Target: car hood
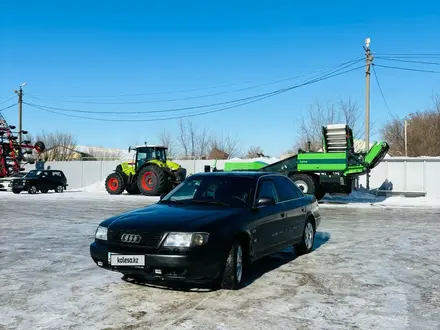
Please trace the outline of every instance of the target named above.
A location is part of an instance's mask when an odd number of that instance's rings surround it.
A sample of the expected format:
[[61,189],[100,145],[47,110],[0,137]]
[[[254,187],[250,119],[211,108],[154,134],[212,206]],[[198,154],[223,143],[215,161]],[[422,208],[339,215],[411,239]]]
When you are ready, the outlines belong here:
[[210,224],[215,221],[238,215],[246,209],[220,207],[208,205],[180,205],[154,204],[143,208],[135,210],[116,216],[110,218],[101,223],[102,226],[106,226],[111,230],[123,230],[127,229],[136,230],[143,230],[159,232],[170,231],[185,231],[200,230],[205,226]]

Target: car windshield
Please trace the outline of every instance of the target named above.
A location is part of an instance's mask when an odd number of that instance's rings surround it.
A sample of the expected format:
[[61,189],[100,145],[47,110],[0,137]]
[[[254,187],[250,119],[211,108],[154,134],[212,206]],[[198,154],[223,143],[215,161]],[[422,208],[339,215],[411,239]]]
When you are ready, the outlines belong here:
[[25,177],[36,177],[40,175],[42,171],[38,170],[32,170],[26,174]]
[[233,207],[248,207],[251,203],[254,194],[256,182],[254,178],[235,176],[198,176],[197,175],[188,178],[172,191],[165,196],[160,203],[171,203],[217,205]]

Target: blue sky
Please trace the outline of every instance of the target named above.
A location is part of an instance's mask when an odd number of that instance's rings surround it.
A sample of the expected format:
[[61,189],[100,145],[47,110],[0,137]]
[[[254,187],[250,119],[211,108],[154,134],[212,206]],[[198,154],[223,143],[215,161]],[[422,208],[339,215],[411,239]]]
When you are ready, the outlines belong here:
[[[306,2],[284,1],[156,1],[78,1],[74,2],[54,1],[3,1],[0,7],[0,109],[15,101],[3,102],[21,82],[26,81],[24,101],[35,104],[88,111],[119,111],[101,118],[140,119],[139,115],[123,114],[128,111],[150,111],[204,105],[248,97],[301,83],[303,78],[238,92],[225,93],[232,90],[311,72],[320,69],[329,69],[341,63],[362,57],[364,39],[370,36],[372,51],[380,53],[440,53],[440,2],[369,1],[368,6],[352,1],[324,1]],[[213,132],[236,133],[244,149],[252,145],[260,145],[268,155],[278,155],[292,146],[296,139],[299,119],[313,101],[333,102],[350,97],[364,110],[365,82],[363,69],[349,73],[241,107],[193,118],[195,122]],[[32,132],[63,130],[75,135],[79,144],[124,148],[137,142],[157,143],[157,132],[162,130],[177,131],[177,120],[150,122],[106,122],[67,117],[24,106],[24,128]],[[433,92],[440,92],[440,74],[400,71],[376,67],[376,70],[391,111],[402,116],[410,112],[429,107]],[[371,83],[371,116],[378,126],[390,118],[374,79]],[[440,71],[440,66],[432,66],[374,60],[378,64],[411,67]],[[220,85],[230,85],[226,87],[188,92],[138,96],[119,96],[125,94],[141,94],[198,89]],[[143,114],[143,120],[188,113],[190,110],[159,115]],[[16,107],[3,112],[10,122],[17,123]],[[221,92],[225,94],[186,100],[169,101]],[[71,102],[118,102],[126,104],[84,104]],[[127,102],[152,102],[140,104],[127,104]],[[87,117],[87,113],[70,113]],[[250,81],[254,84],[239,84]]]

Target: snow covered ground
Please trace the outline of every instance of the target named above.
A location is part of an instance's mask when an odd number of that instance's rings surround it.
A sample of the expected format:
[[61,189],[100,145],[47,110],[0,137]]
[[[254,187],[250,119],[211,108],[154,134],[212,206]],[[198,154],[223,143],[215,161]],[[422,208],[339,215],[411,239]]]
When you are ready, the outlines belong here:
[[121,279],[121,275],[98,268],[89,257],[89,245],[99,222],[109,216],[152,203],[158,199],[131,195],[113,196],[89,188],[88,191],[31,195],[0,192],[0,329],[232,329],[353,329],[438,329],[440,325],[440,243],[439,208],[383,208],[364,203],[369,208],[347,207],[322,203],[322,224],[318,231],[314,253],[297,258],[291,251],[276,254],[257,263],[252,267],[247,286],[238,292],[201,290],[197,291],[172,290],[127,282]]

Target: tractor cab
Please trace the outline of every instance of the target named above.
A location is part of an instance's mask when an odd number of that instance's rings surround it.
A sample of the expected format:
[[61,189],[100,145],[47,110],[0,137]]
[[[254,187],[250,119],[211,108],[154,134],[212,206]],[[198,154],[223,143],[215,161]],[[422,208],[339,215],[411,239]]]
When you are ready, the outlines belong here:
[[[139,168],[146,162],[155,160],[163,163],[167,163],[167,155],[166,153],[167,147],[161,146],[149,146],[145,145],[143,146],[139,146],[135,147],[136,153],[134,157],[135,159],[135,169]],[[130,147],[129,151],[133,150]]]

